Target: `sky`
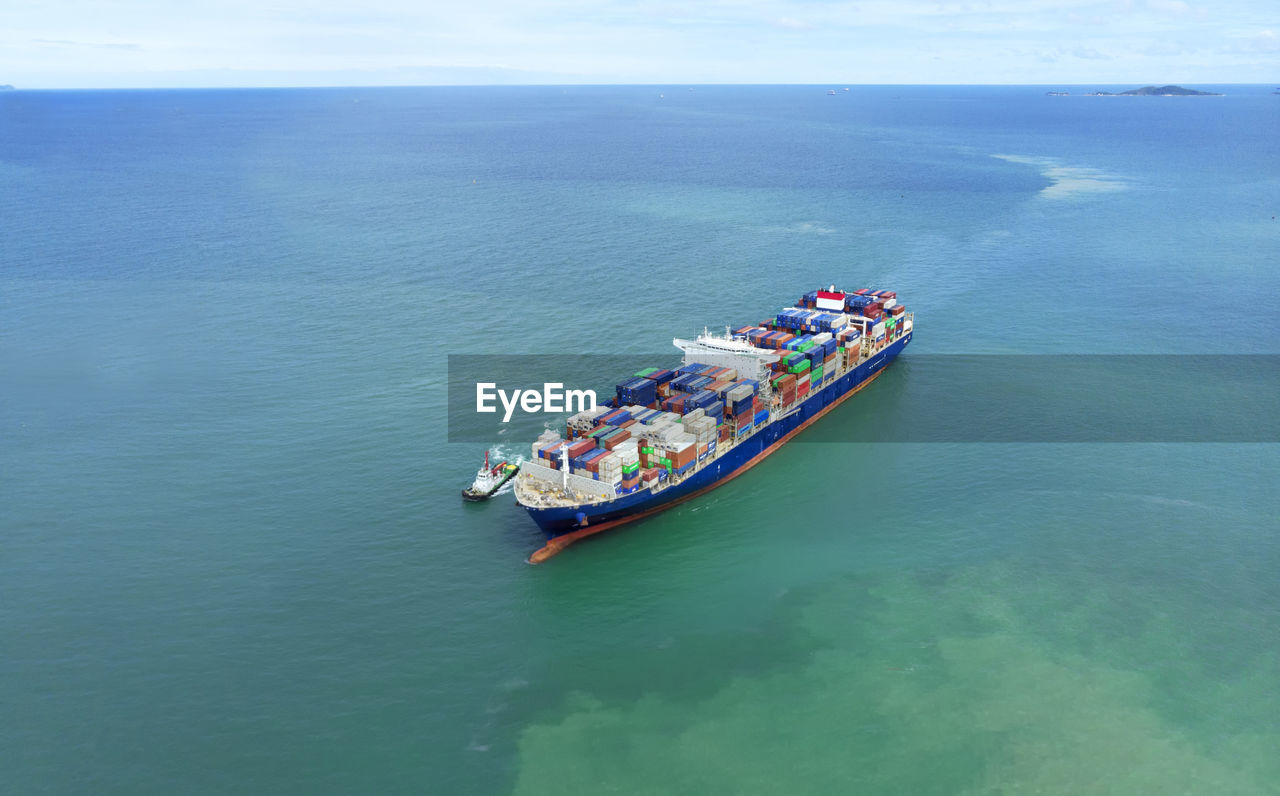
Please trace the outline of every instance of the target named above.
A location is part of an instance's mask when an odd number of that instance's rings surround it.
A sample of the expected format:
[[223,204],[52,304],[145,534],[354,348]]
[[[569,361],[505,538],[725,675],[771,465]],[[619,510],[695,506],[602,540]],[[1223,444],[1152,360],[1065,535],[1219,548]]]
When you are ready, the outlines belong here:
[[359,0],[220,0],[179,4],[161,0],[62,0],[44,3],[5,0],[0,38],[0,81],[20,88],[349,85],[828,83],[849,84],[1017,84],[1108,85],[1255,83],[1280,82],[1280,2],[1265,0],[974,0],[967,2],[784,0]]

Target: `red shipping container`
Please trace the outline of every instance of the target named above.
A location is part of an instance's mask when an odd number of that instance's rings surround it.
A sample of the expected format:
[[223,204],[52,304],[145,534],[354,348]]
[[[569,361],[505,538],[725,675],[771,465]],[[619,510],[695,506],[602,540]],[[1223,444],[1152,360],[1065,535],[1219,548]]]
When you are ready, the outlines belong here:
[[605,442],[604,447],[608,450],[612,451],[620,444],[631,438],[631,432],[627,430],[623,429],[609,437]]
[[570,458],[576,457],[596,447],[596,443],[592,438],[575,443],[569,447],[568,454]]

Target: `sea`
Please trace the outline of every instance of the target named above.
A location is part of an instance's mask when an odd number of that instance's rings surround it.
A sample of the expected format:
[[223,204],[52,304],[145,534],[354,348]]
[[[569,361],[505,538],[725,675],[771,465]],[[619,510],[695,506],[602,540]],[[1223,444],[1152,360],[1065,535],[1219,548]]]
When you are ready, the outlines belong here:
[[[1280,352],[1280,102],[1271,85],[1196,86],[1222,96],[1120,97],[1045,94],[1061,86],[768,86],[695,85],[4,92],[0,104],[0,790],[15,793],[908,793],[1278,793],[1280,786],[1280,450],[1275,437],[1059,440],[1053,414],[1008,443],[955,438],[860,440],[833,433],[842,415],[875,428],[934,358],[1125,355],[1271,363]],[[894,289],[915,316],[914,341],[883,377],[749,472],[695,501],[579,543],[540,566],[525,563],[543,538],[509,492],[481,505],[459,500],[484,457],[528,458],[532,439],[496,432],[492,441],[451,441],[450,428],[476,407],[447,398],[450,354],[678,356],[671,339],[758,320],[827,285]],[[1102,378],[1074,385],[1101,414],[1177,405],[1206,371],[1118,390]],[[1238,411],[1280,416],[1280,390],[1193,408],[1185,427]],[[626,373],[601,372],[594,387],[607,396]],[[983,383],[1022,395],[995,367]]]

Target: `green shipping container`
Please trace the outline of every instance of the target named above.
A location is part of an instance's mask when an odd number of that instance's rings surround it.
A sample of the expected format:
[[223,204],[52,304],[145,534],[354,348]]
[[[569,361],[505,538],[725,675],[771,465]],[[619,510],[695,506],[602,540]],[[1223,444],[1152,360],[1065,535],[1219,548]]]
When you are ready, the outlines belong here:
[[655,368],[647,368],[633,375],[636,377],[646,377],[651,374],[658,372],[661,369]]

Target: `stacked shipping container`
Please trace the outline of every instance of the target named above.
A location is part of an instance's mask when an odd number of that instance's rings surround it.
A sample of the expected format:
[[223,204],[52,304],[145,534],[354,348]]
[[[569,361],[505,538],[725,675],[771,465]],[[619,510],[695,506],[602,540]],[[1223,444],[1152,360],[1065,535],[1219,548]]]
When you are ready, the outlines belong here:
[[[569,419],[563,439],[548,431],[533,445],[533,457],[541,464],[559,470],[561,449],[567,447],[570,472],[612,484],[621,495],[686,473],[716,454],[717,447],[734,435],[743,436],[769,421],[769,409],[762,400],[759,382],[743,378],[732,368],[690,362],[673,370],[646,367],[618,385],[610,407],[580,413]],[[849,293],[814,291],[763,324],[740,326],[731,335],[758,348],[777,352],[771,364],[770,391],[785,408],[832,382],[837,371],[857,364],[864,339],[882,342],[901,336],[906,309],[896,301],[896,293],[866,289]],[[820,309],[834,305],[845,312]]]

